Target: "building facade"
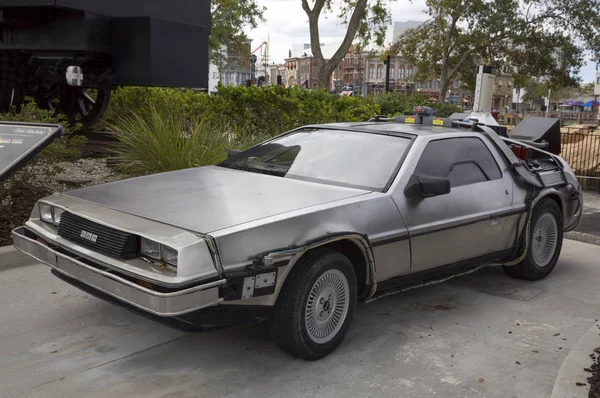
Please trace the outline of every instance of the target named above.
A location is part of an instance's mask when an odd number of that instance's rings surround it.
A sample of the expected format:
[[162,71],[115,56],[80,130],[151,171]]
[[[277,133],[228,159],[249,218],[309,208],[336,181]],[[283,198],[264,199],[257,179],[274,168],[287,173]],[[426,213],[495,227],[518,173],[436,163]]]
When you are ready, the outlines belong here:
[[290,86],[287,84],[288,74],[288,67],[286,63],[276,64],[270,66],[270,84],[278,84],[278,75],[281,80],[281,84],[285,85],[286,87]]
[[[352,46],[332,74],[328,90],[340,92],[343,87],[352,86],[355,95],[377,95],[385,92],[386,70],[386,65],[379,54],[356,51]],[[274,85],[277,81],[277,75],[282,76],[282,82],[286,87],[297,86],[312,89],[318,87],[317,66],[308,44],[294,46],[283,64],[271,66],[271,81]],[[414,81],[417,69],[401,56],[397,56],[390,59],[390,90],[407,94],[418,93],[437,99],[441,89],[441,83],[439,79],[432,78],[421,82]],[[500,75],[496,79],[492,106],[501,111],[512,105],[513,79],[508,75]],[[463,83],[459,80],[454,80],[446,94],[447,102],[458,104],[467,108],[472,106],[473,92],[464,89]],[[325,56],[333,51],[327,51],[329,46],[321,45]]]
[[252,73],[250,60],[251,44],[251,39],[246,39],[240,49],[227,48],[224,45],[221,49],[221,59],[216,63],[211,62],[209,66],[209,93],[215,93],[219,83],[226,86],[230,85],[234,86],[243,85],[252,78]]

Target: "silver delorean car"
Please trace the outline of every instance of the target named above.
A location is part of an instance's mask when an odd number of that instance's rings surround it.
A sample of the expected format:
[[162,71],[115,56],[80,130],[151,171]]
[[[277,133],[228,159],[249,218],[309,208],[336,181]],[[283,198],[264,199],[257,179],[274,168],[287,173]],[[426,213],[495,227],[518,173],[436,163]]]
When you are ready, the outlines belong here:
[[244,322],[269,321],[275,343],[294,356],[312,360],[328,355],[340,345],[349,330],[357,301],[370,301],[382,296],[461,275],[489,265],[503,266],[509,276],[531,280],[541,280],[553,271],[561,251],[563,232],[575,228],[582,211],[581,187],[567,163],[557,155],[540,149],[540,142],[524,142],[500,136],[491,127],[445,119],[418,116],[389,123],[376,118],[369,122],[302,126],[242,152],[230,151],[228,159],[217,165],[150,175],[57,194],[39,200],[25,225],[12,232],[15,247],[51,267],[53,275],[96,296],[182,330],[203,330]]

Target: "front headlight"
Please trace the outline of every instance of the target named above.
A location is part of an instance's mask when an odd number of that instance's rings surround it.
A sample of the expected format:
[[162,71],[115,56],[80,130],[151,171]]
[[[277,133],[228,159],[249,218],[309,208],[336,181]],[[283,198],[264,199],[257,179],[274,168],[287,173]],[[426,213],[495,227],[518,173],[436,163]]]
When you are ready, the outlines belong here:
[[177,267],[178,257],[178,252],[174,249],[170,247],[151,240],[145,238],[141,238],[140,256],[155,260],[163,261],[173,266]]
[[61,217],[65,210],[61,208],[55,207],[53,207],[52,212],[52,216],[54,225],[58,226],[60,223]]
[[178,252],[174,249],[170,247],[161,244],[163,256],[164,261],[174,266],[177,266],[178,256]]
[[44,203],[39,203],[38,208],[39,206],[40,215],[40,219],[45,222],[49,223],[53,223],[53,210],[51,205]]
[[61,208],[55,207],[43,202],[39,202],[38,207],[39,207],[40,217],[41,220],[47,223],[50,223],[56,226],[60,224],[61,217],[65,210]]
[[146,256],[150,258],[159,260],[161,259],[160,252],[160,243],[145,238],[141,238],[141,255]]

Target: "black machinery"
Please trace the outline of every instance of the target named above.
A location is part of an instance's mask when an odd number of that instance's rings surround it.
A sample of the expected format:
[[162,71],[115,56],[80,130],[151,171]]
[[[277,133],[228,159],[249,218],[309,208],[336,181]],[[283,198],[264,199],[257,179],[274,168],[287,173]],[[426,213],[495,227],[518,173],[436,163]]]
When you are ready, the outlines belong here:
[[87,127],[98,121],[107,108],[111,90],[119,86],[144,86],[206,88],[208,84],[208,39],[210,31],[210,0],[0,0],[0,113],[14,106],[19,109],[25,101],[32,99],[42,108],[49,109],[67,114],[71,121],[80,121]]

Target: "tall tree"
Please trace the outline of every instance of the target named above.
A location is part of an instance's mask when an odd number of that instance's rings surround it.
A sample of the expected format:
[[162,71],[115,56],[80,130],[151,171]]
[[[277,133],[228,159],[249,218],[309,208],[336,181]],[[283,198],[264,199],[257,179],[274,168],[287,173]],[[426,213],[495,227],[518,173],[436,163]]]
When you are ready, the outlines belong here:
[[265,7],[258,4],[257,0],[211,0],[211,34],[209,40],[210,61],[218,65],[224,62],[222,47],[240,50],[246,37],[244,33],[244,28],[256,28],[259,22],[264,22],[264,15]]
[[391,47],[419,69],[415,79],[422,80],[435,77],[440,79],[441,87],[439,99],[443,101],[449,88],[455,79],[473,79],[477,64],[487,63],[497,67],[519,79],[535,77],[544,81],[553,87],[564,87],[577,83],[577,74],[584,61],[584,54],[589,50],[595,62],[600,60],[600,0],[580,0],[574,1],[548,0],[426,0],[427,12],[430,18],[419,27],[408,31]]
[[[312,53],[315,61],[318,79],[318,86],[327,89],[331,75],[349,50],[354,40],[358,38],[362,47],[372,42],[380,46],[384,43],[387,28],[391,21],[389,4],[395,0],[301,0],[303,9],[307,15],[310,33]],[[337,17],[342,19],[343,23],[346,27],[346,33],[341,44],[332,57],[326,61],[322,53],[319,26],[319,19],[324,14],[333,12],[337,10]]]

